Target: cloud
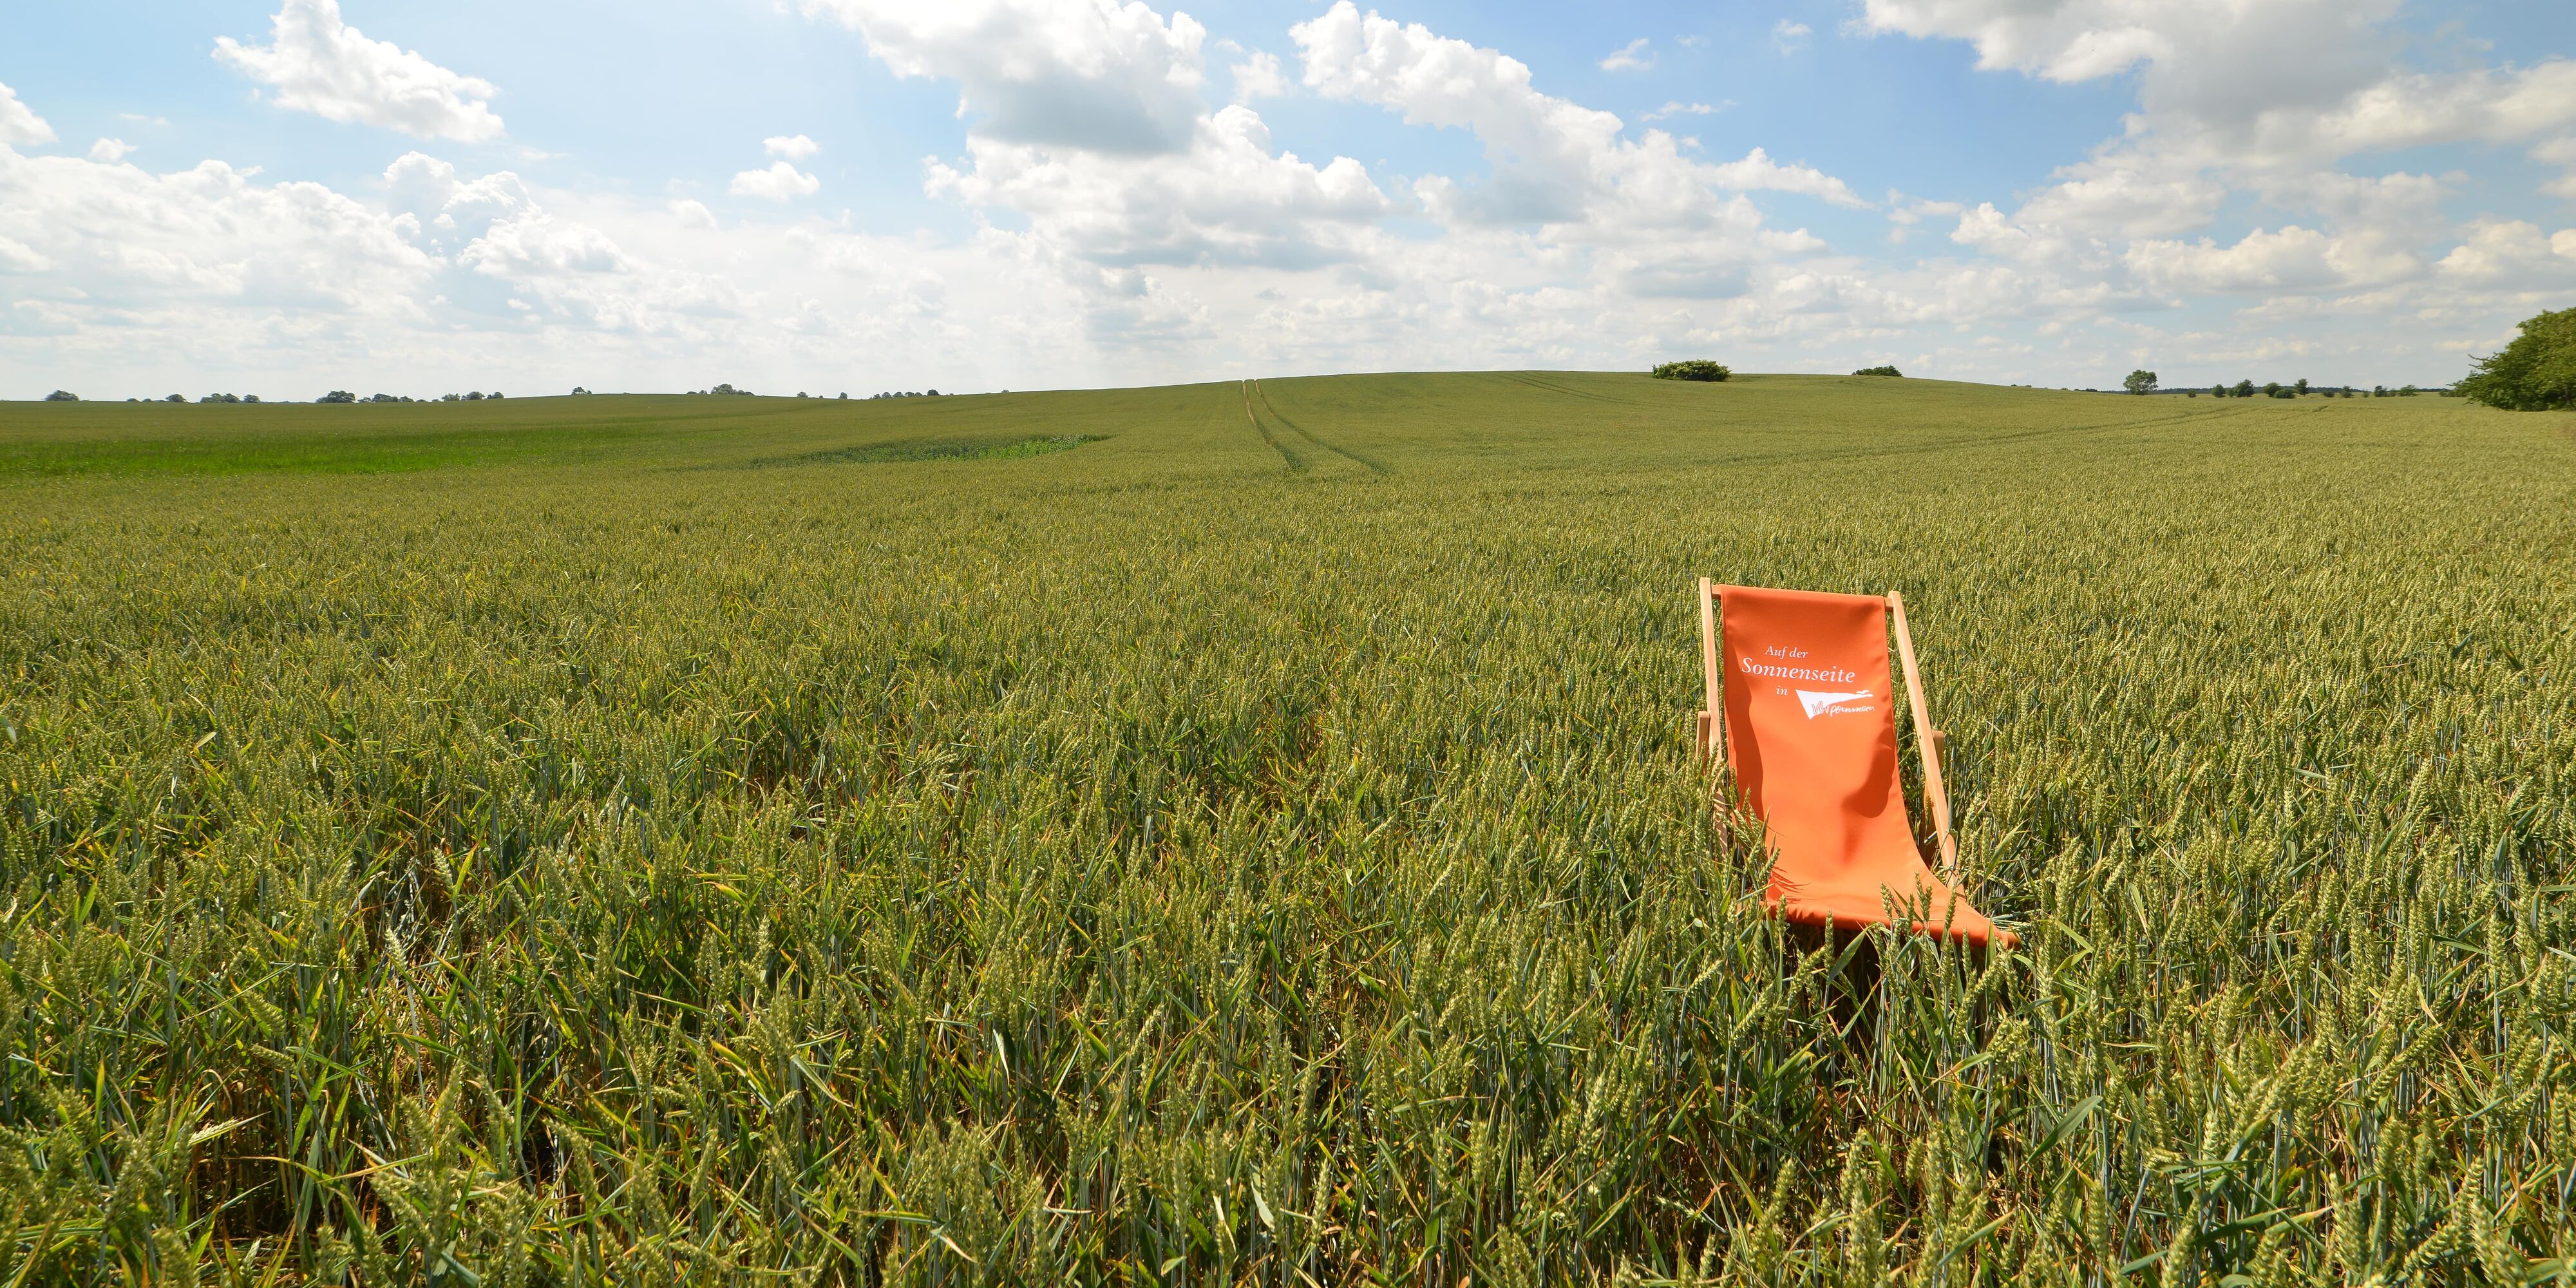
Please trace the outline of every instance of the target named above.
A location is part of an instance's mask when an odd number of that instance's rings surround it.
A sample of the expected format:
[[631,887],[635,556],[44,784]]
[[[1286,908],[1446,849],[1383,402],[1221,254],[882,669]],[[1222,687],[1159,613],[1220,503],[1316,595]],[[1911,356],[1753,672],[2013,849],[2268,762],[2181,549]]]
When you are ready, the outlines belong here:
[[2535,160],[2560,166],[2568,172],[2565,176],[2544,185],[2542,191],[2576,203],[2576,136],[2567,136],[2546,141],[2532,148],[2531,155]]
[[[927,163],[926,189],[1001,214],[1027,231],[987,233],[1026,272],[1044,272],[1065,285],[1089,330],[1143,344],[1173,343],[1201,311],[1170,296],[1155,270],[1179,267],[1298,272],[1356,264],[1381,254],[1389,239],[1372,227],[1396,208],[1357,160],[1339,156],[1318,165],[1278,149],[1260,115],[1242,101],[1211,113],[1204,104],[1203,30],[1182,14],[1164,18],[1143,4],[1088,0],[1043,5],[1023,0],[984,0],[938,8],[857,0],[808,0],[807,10],[858,25],[876,55],[900,74],[952,78],[961,84],[960,113],[971,118],[965,156]],[[1239,101],[1284,94],[1291,88],[1276,56],[1251,50],[1233,69]]]
[[2317,230],[2291,225],[2277,231],[2255,230],[2233,245],[2219,246],[2206,237],[2193,244],[2176,241],[2145,241],[2134,244],[2126,254],[2127,263],[2156,289],[2180,293],[2301,293],[2345,285],[2345,275],[2336,261],[2337,242]]
[[1654,56],[1649,50],[1650,41],[1646,38],[1639,38],[1599,60],[1598,66],[1605,71],[1645,71],[1654,65]]
[[[471,317],[474,328],[518,330],[537,325],[642,336],[708,337],[725,318],[738,317],[751,306],[728,277],[687,265],[685,252],[649,256],[628,248],[627,237],[646,242],[678,225],[684,232],[663,249],[677,252],[716,227],[711,215],[693,229],[687,202],[675,203],[658,217],[646,207],[614,205],[610,220],[586,219],[549,205],[515,173],[502,171],[467,180],[448,162],[416,152],[399,159],[384,173],[389,208],[442,269],[440,304]],[[619,233],[601,225],[612,221],[625,225]]]
[[2225,198],[2227,187],[2195,167],[2149,154],[2113,153],[2104,158],[2060,169],[2058,183],[2039,189],[2023,206],[2017,217],[2022,223],[2061,227],[2074,234],[2120,238],[2170,236],[2207,224]]
[[342,20],[337,0],[286,0],[272,20],[273,44],[264,47],[241,44],[229,37],[218,38],[213,56],[275,90],[274,102],[282,108],[310,112],[334,121],[368,124],[398,130],[421,138],[477,141],[499,136],[505,127],[487,103],[498,91],[488,82],[448,70],[394,44],[369,39]]
[[9,86],[0,83],[0,146],[31,146],[52,143],[58,138],[50,125],[21,102]]
[[1356,160],[1342,156],[1319,168],[1275,149],[1266,123],[1249,107],[1232,105],[1203,120],[1186,152],[1139,157],[1104,156],[988,140],[971,140],[972,167],[933,166],[929,188],[981,205],[1006,207],[1027,218],[1040,238],[1076,257],[1106,265],[1226,263],[1306,268],[1356,258],[1356,230],[1392,212],[1393,205]]
[[1235,102],[1247,104],[1261,98],[1285,96],[1291,89],[1277,56],[1266,51],[1252,51],[1244,61],[1233,65],[1230,69],[1236,86]]
[[1643,122],[1651,122],[1668,119],[1682,115],[1708,115],[1722,107],[1732,105],[1732,99],[1717,106],[1703,103],[1684,103],[1676,100],[1669,101],[1660,108],[1641,115],[1639,119]]
[[[1865,0],[1857,31],[1972,42],[1981,67],[2063,82],[2129,77],[2138,101],[2118,132],[2007,209],[1986,201],[1961,209],[1950,241],[1980,260],[1956,273],[1989,275],[1975,290],[1997,304],[2046,290],[2069,302],[2063,317],[2129,327],[2114,311],[2174,307],[2212,296],[2253,296],[2236,337],[2210,332],[2184,352],[2290,352],[2276,330],[2297,320],[2331,316],[2397,319],[2474,318],[2531,306],[2566,264],[2537,227],[2482,219],[2456,230],[2442,211],[2449,180],[2401,172],[2365,177],[2338,168],[2348,158],[2452,142],[2527,143],[2535,160],[2576,166],[2576,145],[2562,159],[2554,148],[2576,123],[2576,63],[2551,58],[2527,67],[2478,65],[2465,41],[2435,68],[2411,63],[2417,42],[2396,25],[2400,0],[2231,0],[2224,4],[2161,4],[2138,0]],[[2235,202],[2298,214],[2292,221],[2218,236],[2209,233]],[[1895,221],[1891,241],[1933,209],[1926,202]],[[2353,349],[2355,362],[2388,359]]]
[[1963,215],[1967,209],[1961,203],[1913,198],[1892,189],[1888,194],[1887,216],[1891,224],[1888,239],[1891,244],[1903,244],[1908,240],[1913,229],[1927,217]]
[[134,146],[117,139],[102,137],[94,142],[88,153],[91,160],[106,164],[114,164],[122,161],[135,150]]
[[1852,208],[1868,208],[1870,203],[1858,197],[1843,181],[1804,164],[1782,165],[1773,162],[1763,148],[1755,147],[1742,160],[1708,167],[1714,182],[1738,190],[1776,190],[1816,197],[1836,205]]
[[258,184],[251,175],[215,160],[162,176],[130,166],[70,157],[26,157],[0,147],[0,224],[20,248],[10,256],[37,277],[15,285],[33,299],[69,289],[88,310],[148,312],[193,304],[305,308],[373,314],[403,311],[435,267],[430,257],[409,242],[396,218],[314,183]]
[[1866,0],[1860,26],[1871,32],[1969,40],[1983,69],[2020,71],[2054,81],[2078,82],[2137,72],[2141,107],[2127,134],[2190,154],[2202,164],[2244,167],[2323,164],[2354,154],[2462,140],[2507,142],[2557,131],[2576,121],[2576,62],[2552,57],[2527,68],[2421,71],[2406,66],[2406,38],[2393,26],[2400,0],[2238,0],[2225,4],[2152,3],[2147,0],[2065,0],[2039,5],[2017,0]]
[[1110,0],[946,0],[932,5],[909,0],[800,0],[805,12],[837,19],[862,31],[872,54],[900,76],[952,79],[961,83],[960,115],[975,114],[974,132],[1001,141],[1135,155],[1186,149],[1202,113],[1204,27],[1180,12],[1166,21],[1145,3]]
[[2564,287],[2576,283],[2576,229],[2565,229],[2549,235],[2536,225],[2520,220],[2480,219],[2470,225],[2467,238],[2436,265],[2445,279],[2485,288],[2503,285]]
[[732,195],[756,197],[777,202],[783,202],[818,192],[821,185],[818,177],[800,171],[788,161],[777,161],[765,169],[742,171],[733,177],[729,190]]
[[1773,25],[1772,34],[1779,51],[1784,54],[1793,53],[1813,32],[1808,25],[1783,17]]
[[670,202],[667,208],[683,227],[711,231],[719,230],[720,223],[710,209],[696,200],[683,199]]
[[1642,140],[1622,139],[1619,117],[1536,91],[1529,66],[1507,55],[1371,14],[1363,17],[1349,0],[1340,0],[1323,15],[1290,29],[1305,58],[1304,83],[1326,97],[1364,102],[1397,111],[1408,124],[1467,128],[1483,143],[1494,176],[1473,188],[1446,180],[1416,187],[1436,215],[1469,222],[1583,225],[1610,237],[1758,224],[1758,212],[1728,209],[1712,189],[1773,189],[1820,196],[1839,204],[1864,205],[1842,182],[1806,166],[1779,167],[1759,148],[1740,161],[1717,167],[1683,158],[1672,136],[1650,130]]
[[821,150],[820,145],[807,136],[799,134],[792,136],[773,136],[764,140],[764,147],[767,155],[795,160],[802,160],[814,156]]

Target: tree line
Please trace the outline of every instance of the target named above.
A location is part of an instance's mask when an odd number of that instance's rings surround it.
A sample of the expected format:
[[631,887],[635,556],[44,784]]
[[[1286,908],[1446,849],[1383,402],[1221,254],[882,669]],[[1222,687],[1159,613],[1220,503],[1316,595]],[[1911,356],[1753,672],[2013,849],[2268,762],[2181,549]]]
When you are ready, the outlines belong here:
[[[2383,385],[2365,391],[2355,386],[2335,385],[2314,385],[2305,377],[2286,384],[2275,381],[2256,386],[2249,378],[2230,385],[2223,382],[2210,385],[2205,393],[2216,398],[2248,398],[2258,396],[2289,399],[2312,395],[2327,397],[2413,397],[2428,391],[2411,384],[2393,389]],[[2179,393],[2188,397],[2199,397],[2203,391],[2197,388],[2179,389],[2161,388],[2156,372],[2138,368],[2123,381],[2123,390],[2134,395]]]

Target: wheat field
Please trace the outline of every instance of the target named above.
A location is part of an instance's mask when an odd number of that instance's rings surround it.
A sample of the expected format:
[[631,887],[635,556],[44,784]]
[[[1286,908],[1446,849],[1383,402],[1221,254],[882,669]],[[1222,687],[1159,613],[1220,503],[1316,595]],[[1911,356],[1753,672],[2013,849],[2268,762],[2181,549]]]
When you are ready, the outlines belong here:
[[[1530,373],[1280,379],[1155,389],[865,401],[604,397],[385,407],[0,405],[0,1284],[247,1284],[2456,1284],[2576,1280],[2576,419],[2398,400],[2129,398],[1872,378],[1742,377],[1721,385]],[[1762,851],[1691,751],[1699,575],[1736,583],[1905,593],[1958,808],[1965,891],[2023,941],[1990,957],[1886,932],[1818,947],[1761,915]]]

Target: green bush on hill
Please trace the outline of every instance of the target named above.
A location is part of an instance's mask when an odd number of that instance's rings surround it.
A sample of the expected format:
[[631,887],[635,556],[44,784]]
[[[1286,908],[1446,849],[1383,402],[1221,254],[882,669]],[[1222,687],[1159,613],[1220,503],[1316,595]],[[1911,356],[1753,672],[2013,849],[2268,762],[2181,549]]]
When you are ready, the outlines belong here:
[[2576,307],[2537,315],[2519,324],[2520,335],[2499,352],[2477,361],[2474,373],[2454,386],[2457,395],[2497,408],[2523,411],[2562,409],[2576,405]]
[[1901,377],[1902,373],[1896,366],[1889,364],[1858,369],[1853,374],[1857,376],[1874,376]]
[[1728,367],[1710,360],[1687,360],[1660,364],[1652,370],[1654,378],[1709,382],[1723,382],[1733,374]]

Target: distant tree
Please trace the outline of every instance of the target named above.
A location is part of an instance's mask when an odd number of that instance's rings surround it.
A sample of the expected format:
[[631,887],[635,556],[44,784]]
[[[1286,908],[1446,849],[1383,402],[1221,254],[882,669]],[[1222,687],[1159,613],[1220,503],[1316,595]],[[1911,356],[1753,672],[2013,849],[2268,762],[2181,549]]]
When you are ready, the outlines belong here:
[[2261,393],[2266,397],[2276,396],[2283,387],[2277,382],[2266,382],[2261,388]]
[[849,400],[849,394],[845,391],[838,394],[838,400]]
[[2251,398],[2256,390],[2250,380],[2241,380],[2232,388],[2233,396],[2240,398]]
[[242,395],[242,402],[249,404],[258,404],[261,400],[256,394]]
[[2417,386],[2409,384],[2399,388],[2396,396],[2405,397],[2417,396],[2420,392]]
[[940,396],[939,392],[935,388],[927,391],[927,396],[934,397]]
[[2212,397],[2224,398],[2229,395],[2228,387],[2222,383],[2212,385],[2209,391]]
[[62,389],[57,389],[46,396],[43,401],[50,402],[76,402],[81,400],[76,395]]
[[2200,391],[2195,388],[2186,391],[2186,396],[2195,399],[2200,396]]
[[2292,387],[2297,395],[2304,395],[2309,391],[2310,383],[2305,377],[2298,379]]
[[2482,404],[2506,410],[2551,410],[2576,406],[2576,307],[2539,314],[2518,324],[2518,336],[2495,354],[2475,359],[2472,374],[2454,386],[2458,395]]
[[184,403],[186,400],[182,395],[174,393],[166,397],[164,401],[168,403]]
[[591,392],[583,387],[577,386],[571,390],[572,395],[587,395]]
[[334,390],[319,398],[316,402],[339,404],[344,403],[353,404],[359,400],[353,392],[342,390]]
[[487,398],[493,400],[501,400],[506,396],[501,392],[496,390],[488,394]]
[[1732,373],[1728,367],[1710,360],[1686,360],[1660,364],[1651,371],[1653,378],[1703,382],[1721,382],[1729,379]]
[[1858,369],[1853,374],[1857,376],[1870,376],[1901,377],[1902,373],[1896,366],[1889,364]]
[[2158,386],[2158,377],[2156,373],[2143,369],[2135,369],[2124,379],[2123,388],[2132,395],[2145,395],[2155,392]]

